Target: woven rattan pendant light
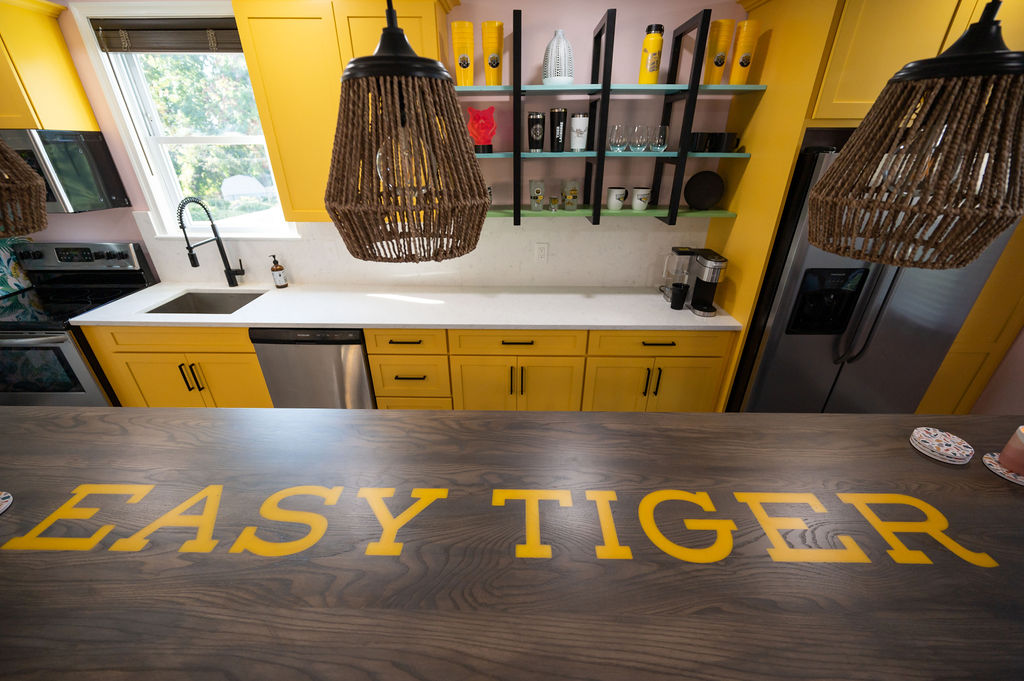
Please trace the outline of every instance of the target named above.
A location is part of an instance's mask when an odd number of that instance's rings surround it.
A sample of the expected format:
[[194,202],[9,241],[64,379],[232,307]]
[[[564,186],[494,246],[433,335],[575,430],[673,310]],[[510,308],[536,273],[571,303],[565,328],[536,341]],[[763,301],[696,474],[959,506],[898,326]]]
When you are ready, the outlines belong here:
[[961,268],[973,261],[1003,230],[1018,223],[1024,215],[1024,53],[1008,51],[995,17],[1001,2],[994,0],[986,6],[981,17],[956,43],[938,57],[910,63],[894,75],[826,173],[809,193],[809,243],[829,252],[873,262],[933,269]]
[[459,106],[451,77],[440,62],[416,56],[398,25],[396,12],[387,0],[387,24],[374,55],[351,60],[342,77],[338,121],[325,200],[326,208],[351,254],[361,260],[381,262],[441,261],[464,255],[476,247],[489,204],[487,192]]
[[47,225],[46,204],[46,190],[43,178],[31,168],[23,158],[0,140],[0,239],[33,233],[45,229]]

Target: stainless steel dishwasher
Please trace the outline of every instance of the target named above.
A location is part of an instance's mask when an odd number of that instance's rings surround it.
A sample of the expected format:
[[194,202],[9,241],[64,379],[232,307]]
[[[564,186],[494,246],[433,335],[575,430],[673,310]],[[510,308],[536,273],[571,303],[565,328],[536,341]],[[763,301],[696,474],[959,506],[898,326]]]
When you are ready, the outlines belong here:
[[284,408],[375,408],[362,329],[268,328],[251,328],[248,335],[254,346],[274,406]]

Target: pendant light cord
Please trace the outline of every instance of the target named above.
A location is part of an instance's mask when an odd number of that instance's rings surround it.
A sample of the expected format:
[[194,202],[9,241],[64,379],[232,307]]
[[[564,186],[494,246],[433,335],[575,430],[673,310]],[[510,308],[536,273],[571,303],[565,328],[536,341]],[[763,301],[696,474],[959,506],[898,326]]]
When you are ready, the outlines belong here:
[[393,29],[398,28],[397,19],[397,14],[393,7],[393,3],[392,0],[387,0],[386,18],[387,22],[387,27]]

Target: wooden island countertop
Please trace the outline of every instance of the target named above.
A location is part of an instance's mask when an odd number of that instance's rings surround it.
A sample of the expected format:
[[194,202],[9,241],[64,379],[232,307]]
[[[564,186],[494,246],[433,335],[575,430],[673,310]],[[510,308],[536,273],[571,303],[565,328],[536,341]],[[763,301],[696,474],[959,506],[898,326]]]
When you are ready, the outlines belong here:
[[[1023,418],[845,415],[524,413],[273,410],[14,408],[0,409],[0,487],[15,498],[0,518],[0,679],[126,679],[555,680],[1019,679],[1024,678],[1024,489],[996,476],[981,463],[982,453],[999,450]],[[918,425],[932,425],[964,437],[977,451],[966,467],[939,463],[912,450],[907,438]]]

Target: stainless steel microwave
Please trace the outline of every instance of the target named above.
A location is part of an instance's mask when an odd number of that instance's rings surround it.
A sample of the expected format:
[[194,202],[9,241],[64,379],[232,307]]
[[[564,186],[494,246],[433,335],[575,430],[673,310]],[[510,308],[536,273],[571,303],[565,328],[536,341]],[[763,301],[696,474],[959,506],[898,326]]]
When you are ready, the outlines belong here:
[[129,206],[130,202],[101,132],[94,131],[14,130],[0,130],[0,138],[45,179],[47,191],[47,213],[73,213]]

